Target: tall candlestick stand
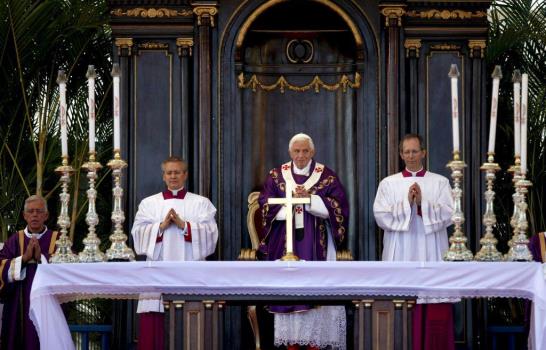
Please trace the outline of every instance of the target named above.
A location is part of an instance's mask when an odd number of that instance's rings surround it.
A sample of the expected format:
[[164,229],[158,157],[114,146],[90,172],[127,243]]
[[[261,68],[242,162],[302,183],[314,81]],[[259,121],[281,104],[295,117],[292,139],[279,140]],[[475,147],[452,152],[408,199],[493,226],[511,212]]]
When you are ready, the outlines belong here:
[[496,249],[497,240],[493,233],[493,228],[496,224],[496,216],[494,210],[494,201],[495,193],[493,189],[495,174],[500,168],[498,164],[494,162],[494,152],[488,152],[488,160],[482,165],[480,169],[485,172],[485,177],[487,189],[484,194],[486,202],[486,206],[482,222],[485,227],[485,234],[480,241],[481,247],[480,251],[476,253],[475,260],[480,261],[499,261],[503,259],[502,254]]
[[462,193],[461,184],[463,177],[463,170],[466,166],[465,162],[459,159],[459,151],[453,151],[453,160],[446,165],[452,170],[453,186],[453,197],[454,207],[452,216],[452,220],[455,226],[455,230],[449,240],[450,246],[443,259],[446,261],[469,261],[473,259],[473,254],[466,246],[467,238],[462,230],[462,226],[465,220],[463,211],[462,210]]
[[112,169],[112,174],[114,182],[113,192],[114,202],[111,219],[114,224],[114,229],[109,238],[112,243],[110,248],[106,252],[106,256],[108,260],[119,261],[133,261],[135,257],[133,250],[126,246],[127,235],[123,231],[123,225],[125,218],[122,206],[123,189],[121,186],[122,169],[127,167],[127,163],[121,159],[120,152],[116,149],[114,152],[114,159],[110,160],[107,165]]
[[515,227],[509,250],[505,256],[505,260],[510,261],[532,261],[533,259],[532,255],[528,248],[527,230],[528,228],[526,194],[528,193],[528,189],[532,184],[530,181],[525,179],[525,175],[520,173],[517,182],[515,183],[516,191],[519,195],[517,206],[518,208],[517,217],[514,218],[515,223]]
[[78,261],[77,257],[71,250],[72,243],[68,236],[68,229],[70,226],[70,218],[68,214],[68,210],[70,198],[70,195],[68,191],[68,187],[70,182],[70,177],[75,170],[68,164],[68,156],[63,156],[62,161],[62,165],[56,168],[54,171],[61,175],[60,179],[61,185],[61,192],[59,196],[61,203],[61,209],[57,221],[61,234],[56,243],[56,249],[50,260],[51,263],[74,263]]
[[99,217],[96,211],[96,200],[97,192],[95,188],[95,183],[97,176],[97,171],[102,168],[101,164],[95,160],[95,152],[89,152],[89,161],[82,165],[82,168],[86,170],[89,183],[89,189],[87,190],[88,204],[88,211],[86,215],[86,222],[89,228],[88,233],[85,239],[83,239],[84,247],[83,251],[79,253],[79,261],[87,263],[96,262],[102,262],[106,260],[105,255],[100,250],[100,240],[96,234],[96,226],[99,222]]

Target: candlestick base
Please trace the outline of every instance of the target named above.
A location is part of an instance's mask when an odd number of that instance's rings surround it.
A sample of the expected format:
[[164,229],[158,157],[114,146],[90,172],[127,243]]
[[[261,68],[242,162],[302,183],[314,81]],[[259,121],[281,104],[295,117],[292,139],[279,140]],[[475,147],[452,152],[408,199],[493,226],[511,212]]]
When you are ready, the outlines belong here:
[[300,260],[298,256],[291,252],[288,252],[279,260],[284,261],[298,261]]
[[444,257],[444,261],[458,262],[463,261],[473,261],[473,254],[466,246],[467,239],[464,235],[464,233],[460,231],[455,231],[449,240],[450,246],[449,250],[445,253]]
[[486,262],[491,262],[504,260],[502,254],[497,250],[496,245],[498,241],[494,236],[486,234],[481,240],[480,238],[480,243],[482,247],[476,254],[474,259],[477,261]]

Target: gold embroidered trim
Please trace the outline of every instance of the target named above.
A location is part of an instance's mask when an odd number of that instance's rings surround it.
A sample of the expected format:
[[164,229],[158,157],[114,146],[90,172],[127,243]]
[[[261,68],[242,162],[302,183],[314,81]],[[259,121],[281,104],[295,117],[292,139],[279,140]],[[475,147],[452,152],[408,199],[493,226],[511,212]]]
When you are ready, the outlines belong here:
[[2,260],[0,264],[0,290],[3,289],[4,284],[3,275],[3,271],[5,267],[7,260]]
[[343,228],[344,219],[341,208],[339,206],[339,202],[333,198],[329,197],[326,198],[330,205],[334,210],[334,214],[336,221],[339,225],[339,226],[337,230],[337,234],[341,236],[340,242],[344,241],[344,237],[346,230],[344,226]]
[[332,84],[328,84],[321,80],[320,76],[315,76],[309,84],[299,86],[289,83],[282,74],[274,84],[267,84],[260,82],[254,73],[249,80],[245,82],[245,78],[243,73],[240,73],[238,77],[238,87],[241,89],[246,89],[251,88],[254,93],[259,88],[267,92],[270,92],[279,89],[281,93],[285,93],[286,89],[298,92],[304,92],[313,88],[316,93],[320,92],[321,88],[330,91],[335,91],[341,88],[343,92],[346,92],[348,87],[353,89],[360,88],[361,84],[361,79],[360,75],[357,71],[355,74],[354,82],[350,80],[347,75],[343,75],[337,83]]
[[544,232],[540,232],[538,235],[538,239],[540,242],[540,255],[542,258],[542,262],[545,262],[546,260],[546,243],[544,240]]
[[20,251],[20,252],[21,257],[24,253],[24,232],[25,231],[21,230],[19,232],[18,230],[18,235]]
[[10,264],[9,273],[10,271],[11,281],[15,281],[15,259],[11,259]]
[[53,231],[52,234],[51,240],[50,244],[49,249],[48,251],[50,256],[54,253],[56,244],[57,237],[58,235],[58,231]]

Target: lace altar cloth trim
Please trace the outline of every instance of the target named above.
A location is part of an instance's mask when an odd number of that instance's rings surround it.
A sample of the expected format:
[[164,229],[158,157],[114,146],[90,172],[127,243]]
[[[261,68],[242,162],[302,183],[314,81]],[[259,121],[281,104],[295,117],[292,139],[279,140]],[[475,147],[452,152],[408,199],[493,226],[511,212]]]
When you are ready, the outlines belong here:
[[34,280],[31,295],[30,314],[45,344],[52,344],[52,349],[65,349],[61,338],[68,340],[70,336],[59,303],[71,300],[96,297],[137,298],[140,293],[163,293],[199,297],[213,296],[217,298],[233,296],[277,296],[363,298],[372,296],[438,298],[514,297],[533,300],[534,322],[530,336],[535,349],[546,348],[546,290],[546,284],[542,265],[538,263],[501,262],[495,263],[464,262],[451,263],[443,262],[232,262],[150,262],[40,265]]
[[320,348],[324,348],[328,347],[332,350],[346,350],[346,318],[345,307],[341,306],[322,306],[303,312],[274,315],[274,345],[277,346],[293,344],[314,346]]

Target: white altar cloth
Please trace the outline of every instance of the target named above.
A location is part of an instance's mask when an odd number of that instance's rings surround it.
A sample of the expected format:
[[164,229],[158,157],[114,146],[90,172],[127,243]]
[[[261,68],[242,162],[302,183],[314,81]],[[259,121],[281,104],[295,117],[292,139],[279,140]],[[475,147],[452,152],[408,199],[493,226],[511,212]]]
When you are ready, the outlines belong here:
[[59,304],[71,300],[100,297],[105,298],[138,298],[138,293],[165,293],[192,296],[281,296],[330,296],[334,297],[353,296],[361,297],[380,296],[395,296],[445,298],[513,297],[533,300],[530,342],[532,349],[546,349],[546,284],[542,265],[538,263],[501,262],[495,263],[459,262],[455,263],[437,262],[238,262],[220,261],[216,262],[150,262],[40,265],[34,280],[31,295],[30,316],[36,327],[40,340],[42,350],[59,349],[74,349],[69,330]]

